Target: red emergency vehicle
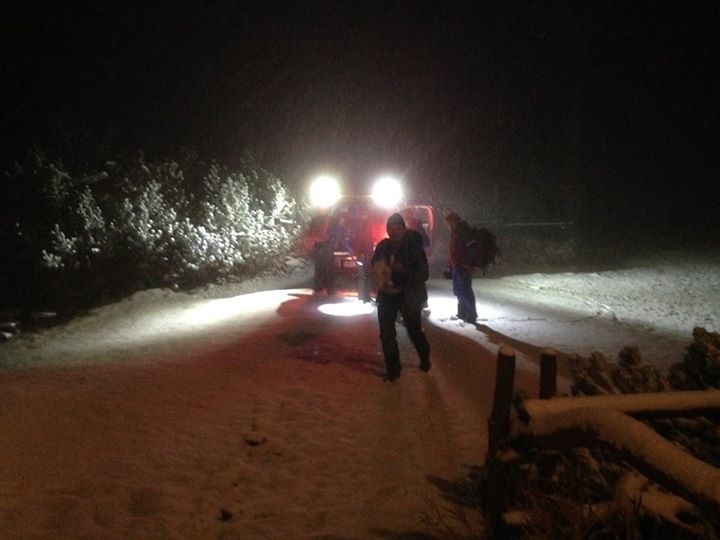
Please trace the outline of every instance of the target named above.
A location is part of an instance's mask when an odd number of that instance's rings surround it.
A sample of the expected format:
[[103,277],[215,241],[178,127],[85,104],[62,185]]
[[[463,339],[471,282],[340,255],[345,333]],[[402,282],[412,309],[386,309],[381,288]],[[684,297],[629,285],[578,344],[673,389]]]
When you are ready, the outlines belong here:
[[372,285],[369,266],[375,247],[379,241],[386,237],[386,223],[389,216],[396,212],[402,213],[409,228],[416,228],[426,240],[426,252],[431,253],[435,226],[435,214],[431,205],[405,203],[399,182],[387,177],[381,178],[375,184],[371,193],[367,195],[343,195],[330,177],[322,177],[312,186],[311,199],[319,202],[311,224],[310,237],[315,265],[314,287],[317,292],[326,291],[329,295],[341,290],[356,290],[359,298],[364,301],[371,301]]

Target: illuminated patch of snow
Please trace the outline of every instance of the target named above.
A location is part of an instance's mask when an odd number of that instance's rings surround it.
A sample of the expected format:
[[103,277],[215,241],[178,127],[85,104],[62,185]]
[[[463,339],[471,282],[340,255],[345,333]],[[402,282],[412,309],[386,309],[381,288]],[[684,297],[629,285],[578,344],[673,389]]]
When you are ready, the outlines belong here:
[[346,298],[339,302],[322,304],[317,308],[320,312],[328,315],[340,317],[350,317],[369,314],[375,311],[374,304],[361,302],[356,299],[350,298]]

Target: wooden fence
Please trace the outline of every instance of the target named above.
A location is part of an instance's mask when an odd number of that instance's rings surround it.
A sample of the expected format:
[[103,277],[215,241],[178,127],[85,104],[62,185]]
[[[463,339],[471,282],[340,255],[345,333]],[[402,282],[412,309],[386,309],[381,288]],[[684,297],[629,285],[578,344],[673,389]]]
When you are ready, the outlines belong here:
[[493,405],[488,424],[488,450],[486,460],[485,504],[489,526],[498,538],[506,538],[513,525],[522,524],[527,517],[509,505],[508,467],[517,466],[539,450],[601,446],[615,449],[641,473],[667,490],[673,497],[680,498],[704,512],[720,512],[720,470],[696,458],[663,437],[637,418],[684,417],[720,410],[720,390],[714,390],[565,397],[557,397],[557,356],[552,349],[543,349],[540,359],[540,374],[539,399],[527,399],[514,407],[515,350],[502,345],[498,352]]

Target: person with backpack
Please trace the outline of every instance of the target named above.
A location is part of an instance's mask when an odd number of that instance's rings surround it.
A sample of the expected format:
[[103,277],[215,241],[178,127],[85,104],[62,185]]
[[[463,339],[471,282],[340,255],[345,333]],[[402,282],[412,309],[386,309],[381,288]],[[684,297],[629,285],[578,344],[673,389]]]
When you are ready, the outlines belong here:
[[457,313],[453,318],[474,324],[477,318],[476,300],[472,285],[473,254],[470,247],[474,240],[472,230],[468,223],[460,218],[457,213],[449,213],[445,218],[451,234],[449,248],[448,268],[444,273],[446,278],[452,279],[453,293],[457,299]]
[[420,370],[427,372],[431,369],[430,354],[430,346],[422,328],[422,309],[428,298],[426,284],[429,274],[428,263],[420,235],[417,231],[408,229],[402,216],[397,213],[389,217],[386,224],[388,237],[379,242],[372,258],[372,266],[378,291],[377,296],[377,313],[380,332],[380,338],[387,371],[386,380],[393,381],[400,376],[401,368],[396,330],[397,314],[401,314],[409,337],[417,352],[420,360]]

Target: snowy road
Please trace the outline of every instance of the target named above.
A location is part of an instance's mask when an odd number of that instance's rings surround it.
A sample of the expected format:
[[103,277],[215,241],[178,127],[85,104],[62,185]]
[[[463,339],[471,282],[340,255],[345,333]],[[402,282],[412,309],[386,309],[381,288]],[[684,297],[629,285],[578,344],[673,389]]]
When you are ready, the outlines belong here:
[[183,298],[158,291],[141,294],[124,304],[104,308],[84,319],[8,347],[3,352],[24,350],[39,368],[0,371],[0,463],[0,536],[24,538],[308,538],[312,537],[375,538],[414,535],[459,536],[482,528],[479,513],[466,505],[468,476],[482,464],[486,442],[487,412],[492,395],[493,356],[471,339],[427,325],[434,352],[434,366],[430,373],[420,372],[411,346],[400,328],[403,375],[394,383],[385,382],[373,308],[347,316],[337,315],[358,308],[358,300],[320,297],[300,289],[209,299]]
[[[681,257],[674,255],[661,260],[632,261],[618,270],[583,273],[536,273],[474,280],[480,320],[478,328],[467,327],[458,331],[494,350],[502,342],[512,345],[523,359],[537,359],[539,348],[552,347],[561,352],[586,356],[595,351],[600,352],[612,362],[625,345],[637,346],[645,362],[662,369],[680,361],[692,339],[692,329],[698,325],[715,332],[720,331],[720,261],[715,257]],[[448,282],[435,280],[430,283],[434,289],[440,319],[453,308]]]
[[269,290],[268,283],[250,284],[246,291],[215,289],[192,295],[150,290],[57,328],[16,339],[0,348],[0,423],[3,427],[0,450],[0,537],[69,538],[306,538],[315,537],[376,538],[418,534],[461,536],[482,526],[477,512],[467,506],[467,479],[483,461],[497,347],[503,342],[516,348],[520,360],[517,384],[531,395],[536,391],[535,362],[540,347],[553,346],[564,352],[602,351],[611,359],[623,345],[634,344],[655,363],[673,363],[682,353],[695,324],[717,332],[720,319],[718,265],[699,262],[693,264],[641,266],[592,274],[535,274],[476,280],[480,324],[462,326],[448,318],[455,311],[448,281],[433,281],[426,329],[433,349],[434,368],[427,374],[417,369],[417,360],[400,327],[403,374],[394,384],[384,382],[374,312],[353,299],[318,297],[306,289],[276,289],[252,294],[253,287]]

